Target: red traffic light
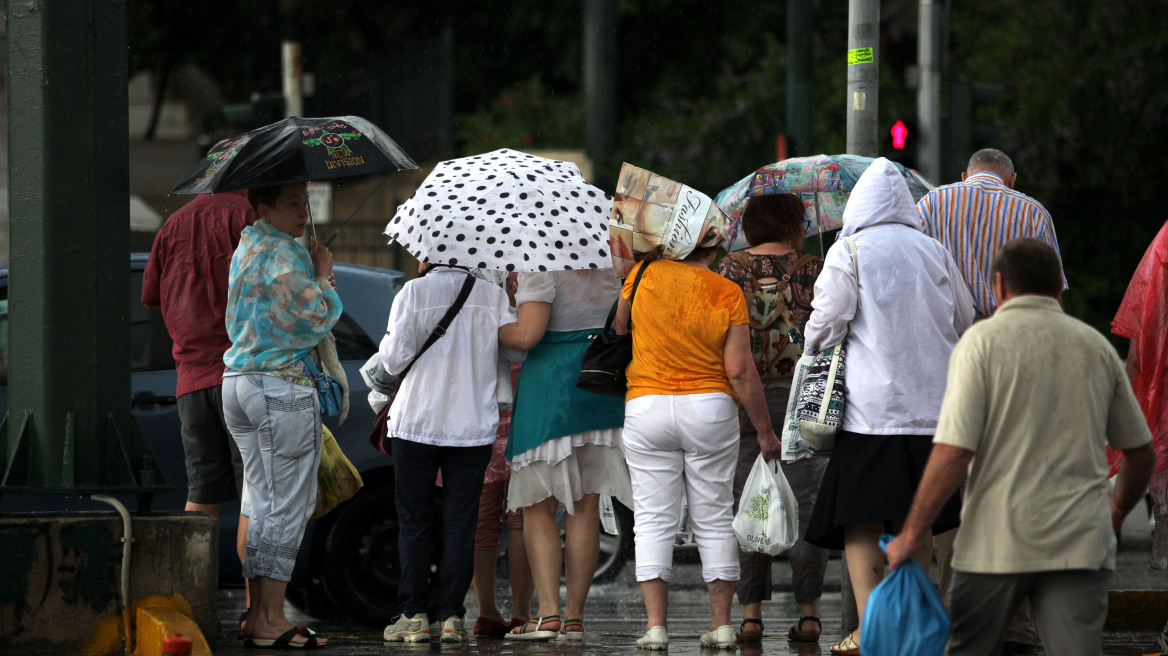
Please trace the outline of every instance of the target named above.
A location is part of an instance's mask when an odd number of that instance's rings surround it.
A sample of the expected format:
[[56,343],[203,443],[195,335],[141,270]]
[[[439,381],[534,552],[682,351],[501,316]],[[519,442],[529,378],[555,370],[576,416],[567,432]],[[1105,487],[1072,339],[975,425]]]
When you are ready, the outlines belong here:
[[906,139],[908,135],[908,130],[903,121],[897,120],[890,130],[893,149],[905,149]]

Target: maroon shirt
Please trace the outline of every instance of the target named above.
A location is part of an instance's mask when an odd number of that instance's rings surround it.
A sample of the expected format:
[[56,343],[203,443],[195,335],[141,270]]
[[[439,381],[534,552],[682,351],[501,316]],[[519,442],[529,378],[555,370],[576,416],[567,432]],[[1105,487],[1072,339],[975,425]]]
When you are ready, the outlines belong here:
[[222,384],[223,354],[231,345],[226,329],[225,321],[230,263],[244,227],[253,223],[255,217],[243,191],[214,194],[201,194],[194,200],[173,213],[156,236],[144,274],[141,299],[144,306],[161,309],[166,326],[174,343],[173,352],[178,374],[176,396]]

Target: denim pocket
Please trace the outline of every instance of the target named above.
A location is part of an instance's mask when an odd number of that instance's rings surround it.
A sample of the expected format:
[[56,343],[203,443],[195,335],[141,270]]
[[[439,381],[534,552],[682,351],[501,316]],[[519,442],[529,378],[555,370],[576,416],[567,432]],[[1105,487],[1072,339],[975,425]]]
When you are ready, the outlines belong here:
[[264,401],[267,409],[272,451],[274,456],[296,459],[316,451],[320,420],[316,388],[291,383],[277,378],[267,376],[264,382]]

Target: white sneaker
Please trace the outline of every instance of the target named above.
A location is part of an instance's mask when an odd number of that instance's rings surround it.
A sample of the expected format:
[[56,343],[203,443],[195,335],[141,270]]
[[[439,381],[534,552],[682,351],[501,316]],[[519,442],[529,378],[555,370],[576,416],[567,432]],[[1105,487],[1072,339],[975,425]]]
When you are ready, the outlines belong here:
[[460,644],[464,642],[465,638],[465,632],[463,626],[463,619],[456,616],[451,616],[442,623],[440,642],[446,644]]
[[736,648],[736,637],[733,629],[731,625],[722,625],[716,629],[703,634],[700,639],[700,644],[703,648],[732,650]]
[[429,642],[431,638],[428,616],[424,613],[420,613],[411,618],[407,618],[403,615],[398,617],[396,621],[385,628],[383,634],[383,640],[393,642]]
[[654,650],[665,650],[669,642],[669,635],[667,629],[662,626],[653,626],[640,638],[636,642],[637,649]]

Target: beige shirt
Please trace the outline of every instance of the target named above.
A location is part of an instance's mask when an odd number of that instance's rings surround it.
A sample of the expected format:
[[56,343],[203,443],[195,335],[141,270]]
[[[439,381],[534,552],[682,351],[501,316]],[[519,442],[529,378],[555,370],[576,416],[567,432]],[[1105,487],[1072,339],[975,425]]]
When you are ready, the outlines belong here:
[[954,546],[953,569],[973,573],[1014,573],[1056,570],[1115,568],[1116,541],[1111,528],[1107,462],[1104,444],[1124,450],[1150,443],[1151,436],[1118,356],[1107,340],[1090,326],[1064,314],[1054,298],[1029,295],[1013,299],[999,307],[993,317],[975,325],[962,338],[951,356],[946,392],[934,441],[975,451],[966,487],[961,527]]

